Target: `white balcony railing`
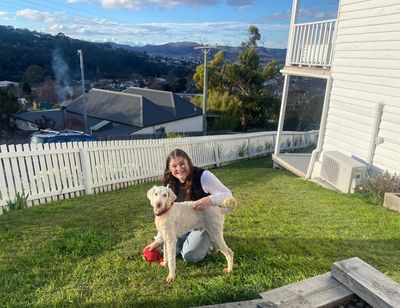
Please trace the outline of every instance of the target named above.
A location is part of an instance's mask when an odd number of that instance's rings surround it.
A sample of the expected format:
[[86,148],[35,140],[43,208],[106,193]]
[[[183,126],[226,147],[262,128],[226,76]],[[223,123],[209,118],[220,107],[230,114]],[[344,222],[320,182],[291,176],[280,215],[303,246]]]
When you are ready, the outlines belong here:
[[330,67],[331,63],[331,58],[333,47],[334,33],[336,26],[336,19],[324,21],[308,23],[296,24],[293,27],[293,39],[290,50],[289,62],[287,65],[311,66],[322,67]]

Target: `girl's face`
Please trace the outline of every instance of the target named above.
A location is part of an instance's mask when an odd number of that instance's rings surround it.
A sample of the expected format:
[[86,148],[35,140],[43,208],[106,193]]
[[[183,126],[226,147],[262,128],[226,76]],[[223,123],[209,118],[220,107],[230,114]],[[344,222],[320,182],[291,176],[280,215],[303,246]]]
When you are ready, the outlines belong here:
[[169,163],[169,170],[173,176],[177,178],[181,183],[185,182],[190,172],[190,169],[188,161],[184,158],[180,157],[175,157],[177,158],[171,158],[170,162]]

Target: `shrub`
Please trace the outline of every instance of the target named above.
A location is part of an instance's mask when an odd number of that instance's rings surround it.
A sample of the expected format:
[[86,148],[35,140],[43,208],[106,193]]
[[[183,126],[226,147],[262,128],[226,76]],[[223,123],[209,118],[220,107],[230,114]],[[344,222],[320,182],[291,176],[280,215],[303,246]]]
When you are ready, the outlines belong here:
[[245,156],[247,152],[247,148],[246,144],[242,144],[239,148],[238,151],[238,155],[239,157],[243,157]]
[[170,139],[171,138],[179,138],[183,137],[183,134],[182,134],[175,132],[171,131],[171,132],[166,133],[166,138]]
[[29,193],[26,194],[18,192],[14,200],[8,200],[7,202],[6,211],[12,211],[26,208],[27,206],[27,200],[29,196]]
[[375,177],[371,177],[362,181],[361,185],[356,188],[355,192],[363,197],[370,203],[374,204],[379,205],[383,204],[384,196],[385,192],[393,192],[395,193],[400,192],[400,176],[396,175],[397,174],[392,175],[387,172],[383,174]]

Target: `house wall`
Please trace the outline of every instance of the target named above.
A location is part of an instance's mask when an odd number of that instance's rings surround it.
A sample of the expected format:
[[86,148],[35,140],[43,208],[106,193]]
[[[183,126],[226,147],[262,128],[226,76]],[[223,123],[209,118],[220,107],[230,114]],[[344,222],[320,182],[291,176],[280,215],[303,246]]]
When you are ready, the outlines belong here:
[[400,0],[341,0],[338,19],[337,34],[334,50],[332,69],[332,76],[333,80],[323,150],[338,150],[348,155],[367,161],[377,104],[381,102],[384,106],[377,137],[383,138],[383,143],[376,146],[373,162],[374,167],[391,172],[400,172]]
[[164,127],[166,133],[171,132],[201,132],[202,130],[202,117],[200,114],[200,116],[184,119],[152,126],[144,128],[135,132],[134,134],[151,134],[155,133],[155,130],[159,128]]

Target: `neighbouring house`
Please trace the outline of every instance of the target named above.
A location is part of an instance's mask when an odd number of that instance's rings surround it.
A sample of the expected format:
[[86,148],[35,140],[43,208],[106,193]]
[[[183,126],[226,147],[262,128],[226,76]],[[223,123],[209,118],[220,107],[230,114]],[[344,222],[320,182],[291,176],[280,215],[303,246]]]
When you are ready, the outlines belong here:
[[9,115],[14,122],[17,128],[21,130],[31,131],[35,131],[39,129],[45,128],[49,128],[57,130],[61,130],[64,129],[64,117],[63,112],[59,109],[53,109],[51,110],[33,111],[29,111],[17,112]]
[[73,101],[66,107],[67,115],[67,122],[73,119],[77,122],[84,123],[84,106],[86,106],[86,113],[88,121],[88,127],[94,135],[105,136],[120,135],[143,134],[153,134],[158,130],[162,129],[166,132],[202,132],[202,110],[184,99],[171,92],[138,88],[131,88],[127,89],[122,92],[117,92],[98,89],[92,89],[85,96],[85,104],[82,95]]
[[154,134],[158,132],[202,132],[202,110],[186,100],[171,92],[137,88],[129,88],[122,92],[117,92],[98,89],[93,89],[86,93],[84,102],[82,96],[71,102],[62,109],[56,109],[43,111],[19,112],[10,115],[21,129],[37,126],[44,129],[46,125],[53,129],[60,130],[65,129],[84,130],[84,106],[86,106],[87,123],[88,131],[92,134],[99,137],[126,136],[136,134]]
[[0,88],[3,87],[13,86],[17,87],[18,86],[18,82],[8,81],[0,81]]
[[[355,183],[366,174],[372,175],[381,172],[400,173],[400,0],[383,1],[379,0],[358,1],[352,0],[340,0],[337,19],[314,22],[299,23],[300,0],[293,0],[287,55],[285,66],[281,71],[285,78],[282,99],[276,146],[273,157],[274,163],[289,170],[302,177],[325,181],[339,190],[346,192],[351,191]],[[282,131],[291,76],[319,78],[327,80],[317,148],[310,154],[289,154],[281,153],[281,144],[285,142],[285,136]]]

